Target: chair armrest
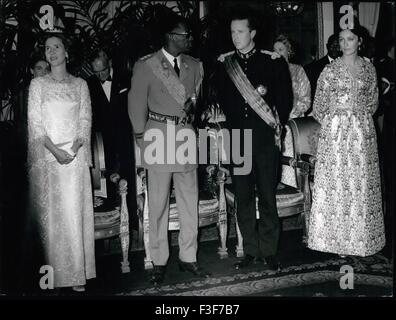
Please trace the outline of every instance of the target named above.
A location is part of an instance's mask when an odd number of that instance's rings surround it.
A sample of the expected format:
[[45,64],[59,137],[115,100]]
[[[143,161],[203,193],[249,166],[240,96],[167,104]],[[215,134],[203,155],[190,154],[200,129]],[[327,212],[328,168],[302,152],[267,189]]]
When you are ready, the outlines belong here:
[[309,163],[311,167],[314,167],[317,160],[318,159],[314,156],[309,154],[301,154],[300,157],[301,160]]
[[315,166],[317,159],[315,156],[308,154],[301,154],[300,157],[301,159],[309,164],[309,168],[308,170],[311,182],[312,181],[313,181],[314,172]]
[[302,169],[302,174],[308,174],[310,169],[311,164],[309,162],[302,160],[297,160],[296,158],[285,156],[281,156],[281,164],[284,165],[290,166],[290,167]]
[[110,175],[110,181],[116,184],[118,184],[119,180],[120,182],[120,177],[118,173],[114,173]]
[[290,166],[294,168],[295,168],[297,163],[297,159],[293,157],[283,156],[281,156],[281,164],[284,165]]

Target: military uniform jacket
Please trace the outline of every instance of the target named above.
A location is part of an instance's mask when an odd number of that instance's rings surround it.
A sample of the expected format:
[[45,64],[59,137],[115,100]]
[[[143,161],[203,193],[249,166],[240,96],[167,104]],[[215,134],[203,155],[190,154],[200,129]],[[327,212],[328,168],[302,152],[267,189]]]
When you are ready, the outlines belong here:
[[[261,86],[265,88],[265,93],[261,95],[270,108],[274,108],[277,110],[282,126],[287,122],[293,103],[292,82],[286,61],[282,58],[277,58],[266,53],[257,50],[247,59],[243,59],[233,52],[231,58],[236,59],[254,88]],[[258,150],[274,145],[274,129],[267,125],[248,104],[237,89],[226,71],[223,63],[219,60],[215,76],[215,82],[218,101],[226,116],[226,121],[228,129],[252,129],[252,140],[253,153]],[[241,138],[241,143],[243,142],[243,138]]]
[[[135,134],[145,132],[145,138],[142,143],[141,152],[141,162],[144,167],[158,171],[167,172],[184,172],[192,170],[197,167],[197,143],[196,134],[191,124],[187,124],[183,126],[181,124],[171,125],[153,120],[148,118],[149,110],[162,115],[181,117],[184,106],[173,97],[164,83],[154,72],[147,61],[153,58],[158,58],[160,62],[159,67],[166,80],[171,82],[178,81],[184,86],[186,99],[194,95],[198,96],[203,76],[203,69],[200,61],[188,55],[181,54],[180,67],[180,75],[179,79],[173,67],[164,55],[161,50],[157,52],[142,58],[135,63],[131,83],[131,87],[128,97],[128,104],[129,114]],[[189,140],[180,141],[176,141],[176,138],[181,129],[183,134],[189,134]],[[180,162],[177,155],[184,152],[189,155],[187,163]],[[151,159],[154,154],[158,160],[153,163],[146,158],[146,153]],[[147,141],[148,133],[155,134],[153,141]],[[164,148],[153,150],[154,142],[156,146],[161,146]],[[160,131],[162,136],[158,142],[156,140]]]

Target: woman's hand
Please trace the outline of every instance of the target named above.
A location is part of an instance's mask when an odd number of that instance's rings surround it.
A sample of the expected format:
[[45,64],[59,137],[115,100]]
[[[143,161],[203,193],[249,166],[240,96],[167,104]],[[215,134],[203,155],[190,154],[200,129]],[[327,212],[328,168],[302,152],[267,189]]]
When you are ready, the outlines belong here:
[[75,156],[74,156],[70,154],[64,150],[58,148],[54,153],[54,155],[59,164],[68,164],[74,160]]
[[71,146],[71,150],[75,153],[73,154],[77,154],[77,153],[79,149],[83,144],[82,140],[80,139],[76,139],[73,143],[72,148]]

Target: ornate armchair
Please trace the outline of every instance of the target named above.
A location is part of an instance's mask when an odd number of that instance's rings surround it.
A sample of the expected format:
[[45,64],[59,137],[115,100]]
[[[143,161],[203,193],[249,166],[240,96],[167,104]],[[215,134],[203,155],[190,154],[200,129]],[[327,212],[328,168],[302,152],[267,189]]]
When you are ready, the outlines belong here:
[[126,202],[127,188],[127,181],[120,178],[119,174],[115,173],[110,176],[110,180],[118,186],[119,199],[117,200],[116,205],[110,204],[107,200],[107,191],[105,174],[106,172],[104,157],[104,151],[103,142],[101,134],[97,132],[93,137],[92,141],[93,159],[93,166],[91,169],[93,189],[94,191],[94,213],[95,235],[95,240],[99,240],[103,239],[108,244],[109,239],[117,236],[120,238],[122,253],[121,269],[122,273],[126,273],[130,271],[128,256],[129,248],[129,216]]
[[[290,217],[296,215],[300,215],[302,219],[303,231],[303,241],[305,241],[311,205],[311,191],[310,180],[312,181],[318,137],[319,137],[320,124],[312,117],[290,119],[287,125],[292,138],[294,153],[293,157],[281,156],[281,163],[294,168],[297,179],[297,188],[283,184],[279,184],[276,197],[279,217],[284,218]],[[231,214],[235,215],[237,239],[236,254],[238,258],[244,255],[242,243],[243,239],[238,226],[236,213],[237,209],[235,198],[232,187],[227,185],[226,190],[227,209]],[[258,209],[255,214],[259,217]],[[258,199],[256,197],[256,209]]]
[[[217,225],[219,231],[220,245],[217,252],[221,260],[227,258],[228,254],[226,245],[227,231],[227,215],[224,184],[229,171],[218,164],[211,164],[209,165],[200,165],[198,169],[200,190],[199,199],[198,221],[199,227],[203,227],[211,225]],[[137,168],[137,212],[139,219],[139,242],[144,245],[145,254],[144,265],[145,269],[149,269],[153,268],[149,247],[149,223],[148,194],[146,183],[146,171],[142,168]],[[170,196],[169,224],[168,231],[179,230],[179,215],[173,191]]]

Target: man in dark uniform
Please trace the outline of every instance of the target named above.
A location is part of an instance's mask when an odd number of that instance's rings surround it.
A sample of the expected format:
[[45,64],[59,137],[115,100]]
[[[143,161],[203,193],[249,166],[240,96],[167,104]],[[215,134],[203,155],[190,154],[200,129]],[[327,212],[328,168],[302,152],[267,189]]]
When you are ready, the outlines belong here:
[[[243,130],[252,129],[252,153],[244,155],[245,159],[250,156],[253,169],[247,174],[238,174],[235,170],[237,164],[232,164],[234,168],[232,179],[236,197],[238,222],[243,238],[244,258],[234,266],[238,269],[245,267],[263,258],[271,270],[278,270],[280,266],[277,256],[280,228],[276,204],[276,191],[280,154],[280,138],[281,126],[286,123],[291,110],[293,97],[291,80],[286,61],[275,53],[260,50],[255,47],[256,20],[248,8],[244,10],[238,10],[231,20],[231,30],[232,40],[236,50],[220,56],[221,64],[215,74],[215,80],[219,102],[226,116],[227,128],[232,129],[240,129],[243,136]],[[256,194],[258,198],[259,219],[256,219]],[[232,148],[237,147],[238,142],[232,140]],[[237,81],[243,77],[245,81]],[[245,141],[242,136],[240,141]]]
[[318,79],[325,66],[330,63],[335,59],[340,56],[340,50],[338,36],[337,34],[332,34],[328,39],[326,46],[327,50],[327,54],[322,58],[318,60],[312,62],[304,66],[304,69],[310,82],[311,88],[311,107],[307,110],[306,114],[308,114],[312,111],[312,107],[314,100],[316,89]]

